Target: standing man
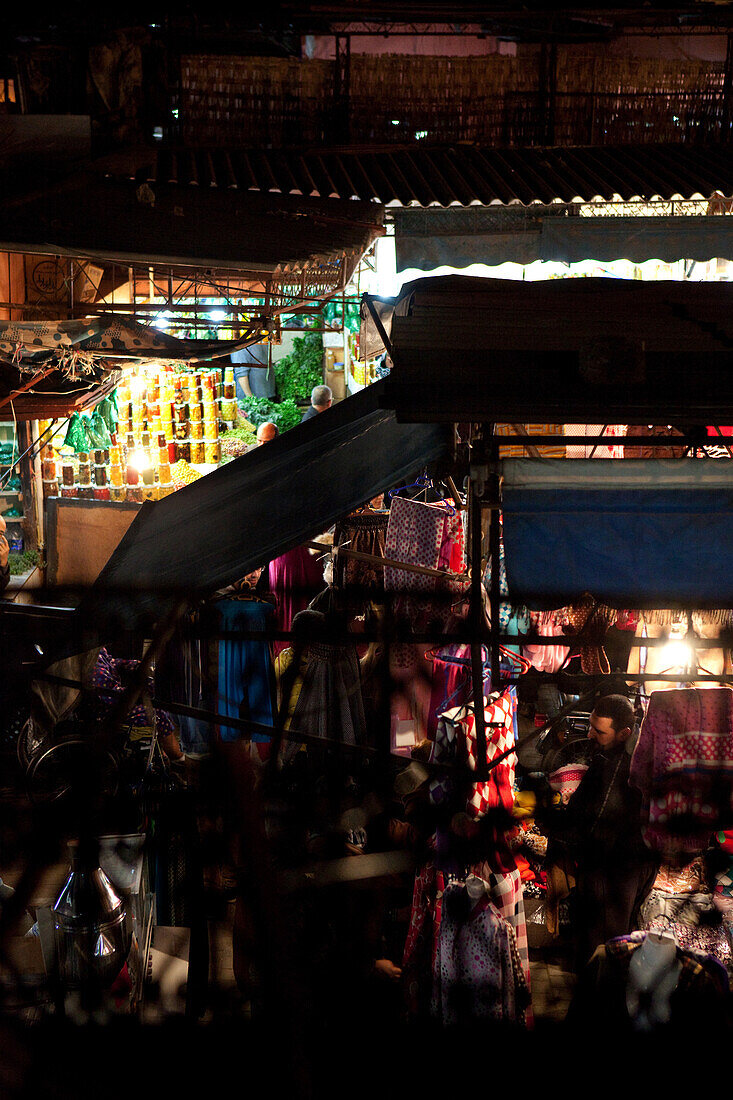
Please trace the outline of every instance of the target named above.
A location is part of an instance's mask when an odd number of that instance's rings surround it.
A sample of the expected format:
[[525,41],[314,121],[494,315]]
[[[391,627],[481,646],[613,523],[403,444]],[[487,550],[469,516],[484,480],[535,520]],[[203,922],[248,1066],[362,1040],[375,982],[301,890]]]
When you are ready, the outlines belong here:
[[3,592],[8,585],[10,578],[10,571],[8,562],[9,556],[9,544],[5,535],[6,527],[6,522],[2,516],[0,516],[0,592]]
[[630,742],[635,723],[633,707],[624,695],[609,695],[598,700],[590,716],[589,737],[597,746],[589,767],[575,793],[569,801],[557,839],[565,841],[576,860],[578,963],[583,968],[597,947],[611,938],[629,933],[636,927],[639,909],[651,890],[658,870],[658,857],[644,843],[641,824],[641,793],[629,786]]
[[311,405],[306,411],[301,419],[301,423],[305,422],[320,413],[324,411],[332,405],[332,391],[327,385],[319,385],[313,388],[311,396]]
[[270,363],[270,346],[268,342],[251,345],[231,353],[230,358],[234,366],[235,390],[238,399],[248,396],[252,396],[272,400],[276,394],[275,374]]

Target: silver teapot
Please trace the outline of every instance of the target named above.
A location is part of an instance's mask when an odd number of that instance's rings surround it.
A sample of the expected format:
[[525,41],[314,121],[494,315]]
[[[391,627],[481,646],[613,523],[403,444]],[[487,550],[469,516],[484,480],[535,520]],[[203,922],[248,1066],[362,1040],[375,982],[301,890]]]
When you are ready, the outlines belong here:
[[78,848],[72,848],[70,873],[53,908],[56,950],[59,980],[69,988],[88,985],[105,986],[113,982],[123,967],[130,949],[131,941],[124,902],[116,892],[110,880],[94,858],[88,854],[83,856]]

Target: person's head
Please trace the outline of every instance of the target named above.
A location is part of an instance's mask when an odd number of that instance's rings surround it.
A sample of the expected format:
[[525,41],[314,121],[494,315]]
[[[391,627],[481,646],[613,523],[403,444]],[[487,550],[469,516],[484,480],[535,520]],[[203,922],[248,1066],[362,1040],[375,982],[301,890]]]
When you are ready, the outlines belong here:
[[251,589],[255,589],[259,581],[264,567],[257,567],[242,577],[234,586],[238,591],[245,591]]
[[623,695],[610,695],[598,699],[590,716],[589,738],[595,741],[601,749],[608,749],[624,743],[631,735],[634,725],[634,711],[630,701]]
[[311,405],[320,412],[324,411],[332,405],[332,392],[329,386],[323,385],[318,385],[313,388],[311,396]]
[[5,519],[0,515],[0,536],[4,536],[6,532],[6,527],[7,527]]
[[279,434],[279,429],[275,423],[268,421],[260,424],[257,430],[256,437],[258,446],[264,443],[274,440]]

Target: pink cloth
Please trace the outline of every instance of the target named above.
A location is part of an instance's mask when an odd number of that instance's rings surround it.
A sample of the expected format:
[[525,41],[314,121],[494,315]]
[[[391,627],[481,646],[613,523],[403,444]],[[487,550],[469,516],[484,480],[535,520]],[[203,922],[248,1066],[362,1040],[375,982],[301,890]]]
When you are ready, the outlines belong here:
[[[431,741],[435,739],[440,713],[447,707],[459,706],[467,701],[471,690],[471,669],[469,664],[458,664],[443,660],[437,655],[433,660],[430,701],[426,735]],[[440,650],[447,656],[470,661],[470,644],[455,644]]]
[[[307,548],[300,546],[269,562],[268,586],[276,597],[274,629],[285,631],[290,630],[294,616],[300,611],[306,609],[311,601],[324,587],[323,570],[322,566]],[[273,645],[274,656],[292,644],[287,640],[274,640]]]
[[656,691],[652,693],[630,768],[630,782],[642,792],[642,819],[646,844],[668,855],[678,852],[695,852],[706,846],[710,833],[720,826],[720,818],[731,820],[733,813],[733,690],[728,687],[702,689],[693,688]]
[[[569,651],[568,646],[537,643],[521,646],[521,653],[530,660],[534,668],[539,671],[553,673],[558,671],[566,661]],[[555,612],[530,612],[530,618],[533,631],[546,637],[563,637],[561,625],[555,621]]]

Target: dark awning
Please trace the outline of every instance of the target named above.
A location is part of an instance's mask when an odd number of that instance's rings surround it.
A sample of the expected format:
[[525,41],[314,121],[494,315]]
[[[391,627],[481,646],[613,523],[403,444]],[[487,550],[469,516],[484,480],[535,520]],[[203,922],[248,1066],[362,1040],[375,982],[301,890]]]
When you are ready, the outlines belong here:
[[[406,285],[397,300],[379,303],[387,329],[391,333],[393,368],[387,381],[386,402],[404,420],[427,421],[668,423],[732,423],[733,409],[733,289],[729,283],[656,282],[592,278],[529,282],[452,276],[422,279]],[[382,346],[364,303],[361,347],[371,356]]]
[[98,624],[125,621],[135,624],[142,615],[156,615],[169,595],[203,596],[242,577],[249,571],[319,534],[348,512],[424,466],[448,455],[452,435],[443,425],[398,425],[394,413],[379,407],[384,394],[383,383],[378,383],[155,504],[144,505],[79,611],[84,621]]

